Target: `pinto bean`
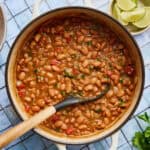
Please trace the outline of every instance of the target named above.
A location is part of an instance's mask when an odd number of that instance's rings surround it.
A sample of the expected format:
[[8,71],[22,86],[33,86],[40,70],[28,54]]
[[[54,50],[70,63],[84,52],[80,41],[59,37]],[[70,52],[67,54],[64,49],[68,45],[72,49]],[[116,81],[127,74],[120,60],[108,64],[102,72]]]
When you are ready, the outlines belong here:
[[41,35],[40,34],[36,34],[34,38],[36,42],[40,42],[39,41],[41,37]]
[[87,47],[83,46],[85,47],[83,47],[79,50],[85,55],[89,54],[88,53],[88,51]]
[[85,118],[83,116],[79,116],[76,121],[77,121],[77,123],[81,124],[83,122]]
[[60,72],[61,71],[59,67],[55,65],[52,65],[52,69],[57,72]]
[[112,97],[114,93],[113,94],[113,90],[109,90],[106,95],[107,98],[111,98]]
[[43,99],[39,99],[38,101],[37,99],[37,104],[38,106],[43,108],[45,105],[45,101]]
[[87,127],[87,125],[83,124],[81,126],[80,124],[78,128],[81,129],[86,129]]
[[32,111],[37,112],[40,110],[40,107],[36,105],[34,106],[32,106]]
[[36,83],[36,81],[30,81],[30,85],[31,87],[35,87]]
[[24,100],[28,102],[31,102],[33,100],[29,97],[25,97]]
[[49,89],[49,92],[50,96],[54,97],[56,95],[59,93],[58,90],[54,89]]
[[77,40],[80,44],[84,39],[84,36],[82,35],[80,35],[77,39]]
[[46,74],[48,78],[53,78],[54,77],[52,73],[48,72]]
[[59,120],[55,122],[55,126],[58,127],[64,126],[62,125],[64,124],[63,121]]
[[94,86],[91,84],[87,85],[84,87],[85,92],[86,91],[89,91],[93,89]]
[[19,75],[19,79],[22,80],[24,80],[26,75],[25,72],[21,72]]
[[118,97],[122,97],[125,93],[123,89],[120,89],[118,93],[117,94]]
[[83,67],[87,67],[89,63],[89,62],[86,58],[86,61],[85,59],[82,65]]
[[47,71],[51,71],[51,66],[50,65],[46,65],[45,67],[44,65],[45,70]]

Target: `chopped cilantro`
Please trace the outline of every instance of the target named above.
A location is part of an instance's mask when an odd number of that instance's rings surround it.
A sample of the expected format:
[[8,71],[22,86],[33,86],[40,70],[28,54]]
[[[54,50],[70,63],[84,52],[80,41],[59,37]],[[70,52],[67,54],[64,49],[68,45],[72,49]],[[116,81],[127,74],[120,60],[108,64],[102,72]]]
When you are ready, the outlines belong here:
[[37,74],[38,73],[38,69],[36,69],[38,68],[34,69],[34,73]]
[[60,92],[62,96],[66,96],[66,92],[64,91],[62,91]]
[[77,91],[79,92],[71,92],[70,95],[75,96],[83,96],[83,95],[82,91]]
[[69,69],[65,69],[64,72],[64,77],[73,78],[74,78],[73,74],[72,73]]
[[56,83],[52,86],[54,86],[54,88],[58,88],[58,83]]
[[123,78],[120,78],[119,81],[121,83],[123,83]]
[[122,98],[119,98],[119,106],[122,107],[123,107],[125,102],[124,101]]
[[92,41],[89,41],[85,43],[89,46],[92,45]]
[[77,54],[72,54],[71,56],[72,58],[76,58],[77,56]]
[[83,95],[82,91],[78,91],[76,94],[80,96],[82,96]]
[[91,70],[95,69],[94,68],[94,66],[90,65],[89,68]]
[[100,58],[96,58],[97,61],[100,61]]
[[98,110],[93,110],[97,113],[99,113],[103,111],[100,109],[96,109]]
[[80,74],[80,76],[83,80],[85,78],[85,74]]
[[111,63],[109,63],[109,66],[112,71],[113,67]]
[[56,128],[54,129],[56,132],[60,132],[60,128]]

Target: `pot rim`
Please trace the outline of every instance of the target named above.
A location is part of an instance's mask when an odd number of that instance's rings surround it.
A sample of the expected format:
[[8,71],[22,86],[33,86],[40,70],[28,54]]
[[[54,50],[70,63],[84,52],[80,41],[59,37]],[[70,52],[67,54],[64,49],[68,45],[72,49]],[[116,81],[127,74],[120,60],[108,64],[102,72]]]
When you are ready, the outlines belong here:
[[[62,142],[55,140],[47,138],[49,137],[44,136],[44,133],[41,133],[38,128],[31,129],[33,130],[40,135],[47,139],[57,143],[64,144],[77,145],[91,143],[95,142],[99,140],[101,140],[111,135],[121,128],[130,118],[134,112],[138,105],[140,101],[144,87],[145,80],[145,76],[144,63],[142,55],[140,51],[140,49],[136,41],[135,40],[126,28],[117,21],[112,17],[105,13],[99,10],[93,8],[80,6],[70,6],[68,7],[63,7],[51,10],[37,17],[27,24],[18,35],[15,40],[12,46],[11,45],[11,49],[9,52],[7,59],[5,74],[5,76],[6,90],[11,103],[14,109],[21,119],[22,121],[23,119],[21,115],[18,111],[13,102],[13,98],[10,93],[11,89],[9,87],[8,82],[9,84],[8,77],[9,72],[8,68],[10,63],[10,58],[12,53],[12,49],[13,49],[16,43],[22,34],[22,33],[26,31],[27,28],[33,24],[33,22],[34,22],[43,17],[52,13],[56,12],[60,10],[75,9],[81,9],[93,11],[97,13],[101,13],[101,14],[115,22],[118,26],[120,26],[132,41],[134,44],[138,53],[140,60],[142,72],[142,79],[141,77],[142,82],[140,87],[140,91],[137,100],[137,102],[132,110],[126,119],[116,128],[112,131],[108,133],[104,136],[90,141],[75,143],[68,143]],[[92,135],[91,136],[92,138]]]

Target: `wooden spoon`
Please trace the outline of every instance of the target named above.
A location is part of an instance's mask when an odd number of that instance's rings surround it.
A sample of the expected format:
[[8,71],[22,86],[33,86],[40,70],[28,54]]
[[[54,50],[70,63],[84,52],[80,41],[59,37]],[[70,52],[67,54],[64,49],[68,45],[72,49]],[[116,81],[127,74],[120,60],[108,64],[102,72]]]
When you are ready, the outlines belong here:
[[106,86],[104,90],[98,95],[94,97],[88,98],[83,98],[79,96],[73,96],[73,95],[68,97],[63,101],[53,106],[49,106],[42,110],[38,113],[28,119],[13,127],[2,134],[0,136],[0,148],[2,148],[14,140],[21,136],[28,131],[32,129],[45,120],[49,117],[53,115],[56,111],[62,108],[72,105],[80,103],[85,103],[87,102],[96,100],[102,97],[107,93],[110,88],[110,85],[108,84],[106,84]]

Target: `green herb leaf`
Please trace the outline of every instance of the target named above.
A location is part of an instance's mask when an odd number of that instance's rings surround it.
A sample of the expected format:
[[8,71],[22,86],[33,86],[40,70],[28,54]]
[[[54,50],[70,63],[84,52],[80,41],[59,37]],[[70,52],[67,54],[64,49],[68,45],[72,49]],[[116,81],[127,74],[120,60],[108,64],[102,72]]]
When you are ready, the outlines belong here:
[[144,132],[144,136],[149,139],[149,145],[150,143],[150,127],[147,127],[145,131]]
[[56,132],[60,132],[60,128],[56,128],[54,129]]
[[144,135],[140,132],[136,132],[134,138],[133,136],[132,142],[133,146],[134,146],[140,150],[144,150],[143,147],[143,142],[144,144],[143,138],[144,140]]
[[100,58],[96,58],[97,61],[100,61]]
[[140,119],[150,124],[150,118],[147,113],[146,111],[145,113],[137,117]]
[[36,69],[38,68],[34,69],[34,73],[37,74],[38,73],[38,69]]
[[92,45],[92,41],[89,41],[85,43],[89,46]]
[[109,66],[111,70],[114,68],[110,62],[109,65]]
[[94,66],[90,65],[89,68],[91,70],[95,69],[94,68]]
[[99,113],[103,111],[100,109],[96,109],[98,110],[93,110],[97,113]]
[[54,86],[54,88],[58,88],[58,83],[56,83],[52,86]]
[[69,69],[65,69],[64,72],[64,77],[73,78],[74,78],[73,74],[72,73]]
[[76,58],[77,56],[77,54],[72,54],[71,56],[72,58]]
[[143,132],[136,132],[134,138],[133,136],[132,142],[133,146],[134,146],[139,150],[150,150],[150,143],[146,137],[144,136]]
[[120,78],[119,81],[121,83],[123,83],[123,78]]
[[85,74],[80,74],[80,76],[83,80],[85,78]]
[[82,96],[83,95],[82,91],[78,91],[76,94],[80,96]]
[[118,98],[119,102],[119,106],[122,107],[124,107],[124,103],[125,103],[123,99],[122,98]]
[[148,123],[149,125],[145,130],[144,132],[136,132],[132,140],[132,142],[133,146],[134,146],[139,150],[150,150],[150,116],[148,116],[148,115],[145,111],[145,113],[139,116],[138,117],[142,120]]
[[64,91],[62,91],[60,92],[62,96],[66,96],[66,92]]

